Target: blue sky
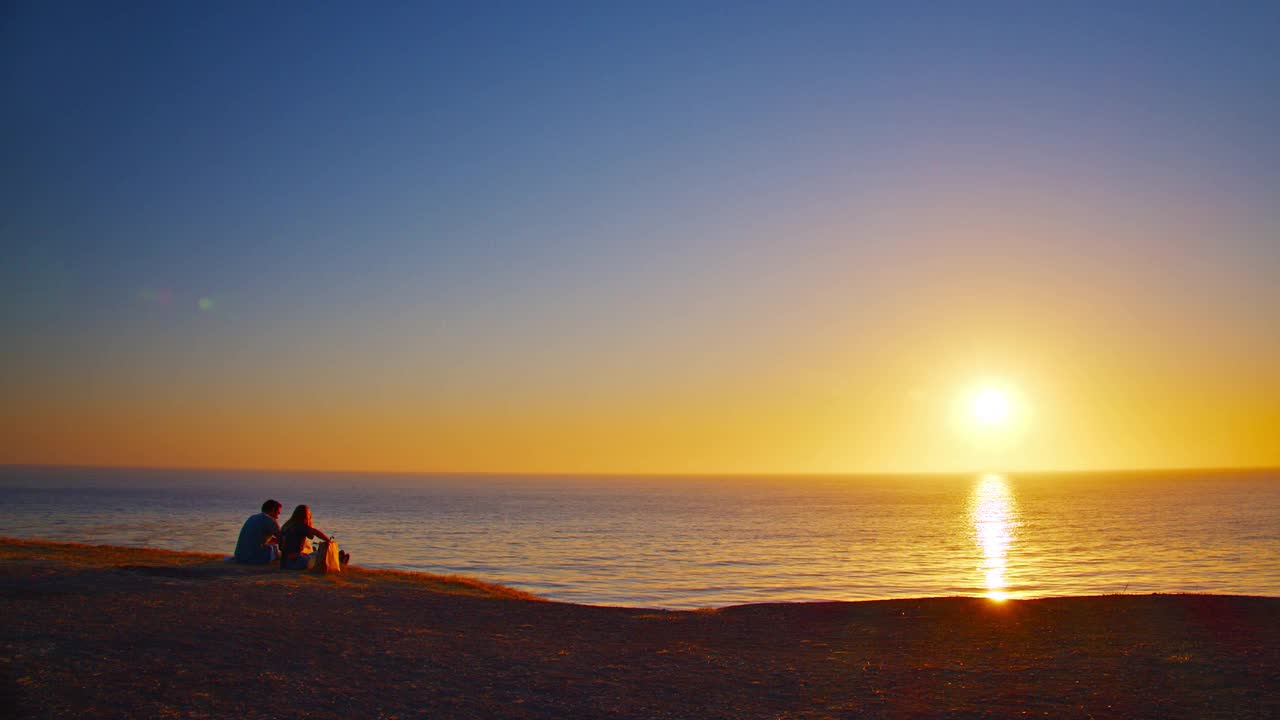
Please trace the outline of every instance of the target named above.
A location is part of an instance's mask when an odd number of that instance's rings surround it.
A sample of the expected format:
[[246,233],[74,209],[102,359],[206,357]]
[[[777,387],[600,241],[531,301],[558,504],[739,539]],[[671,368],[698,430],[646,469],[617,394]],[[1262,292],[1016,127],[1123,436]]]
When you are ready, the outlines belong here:
[[[927,283],[932,266],[1012,277],[1038,275],[1055,262],[1082,278],[1122,271],[1152,293],[1178,293],[1203,280],[1217,317],[1232,316],[1248,349],[1272,352],[1257,335],[1277,308],[1280,93],[1279,9],[1271,3],[892,3],[453,4],[19,3],[8,6],[0,31],[0,76],[7,110],[0,119],[4,331],[11,378],[86,368],[88,349],[104,352],[118,368],[146,366],[148,357],[215,364],[229,352],[297,363],[311,353],[423,356],[502,367],[512,355],[546,355],[547,364],[618,347],[646,356],[664,346],[683,358],[719,346],[769,365],[757,348],[769,336],[824,352],[823,323],[846,335],[874,334],[855,308],[880,307],[879,325],[912,322],[912,283]],[[1103,231],[1076,233],[1069,249],[1047,235],[949,241],[928,228],[963,216],[967,209],[1077,228],[1098,222]],[[1013,300],[998,278],[987,284],[991,303]],[[1173,236],[1197,222],[1214,235]],[[351,374],[376,372],[353,357]],[[1130,241],[1107,236],[1119,224]]]

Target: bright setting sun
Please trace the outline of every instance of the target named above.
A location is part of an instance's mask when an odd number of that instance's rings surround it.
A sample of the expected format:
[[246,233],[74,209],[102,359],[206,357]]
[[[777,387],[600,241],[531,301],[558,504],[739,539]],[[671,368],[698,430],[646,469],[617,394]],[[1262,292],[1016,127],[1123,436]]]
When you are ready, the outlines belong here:
[[972,419],[980,425],[985,426],[998,426],[1007,423],[1013,410],[1010,392],[1004,388],[990,385],[975,390],[969,400],[969,412]]

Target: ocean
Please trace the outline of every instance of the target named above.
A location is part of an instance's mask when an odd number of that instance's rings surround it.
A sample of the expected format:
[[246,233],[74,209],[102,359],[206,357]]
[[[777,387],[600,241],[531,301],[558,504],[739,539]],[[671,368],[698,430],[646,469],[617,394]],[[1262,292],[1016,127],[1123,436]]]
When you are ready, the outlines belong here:
[[964,596],[1019,598],[1120,593],[1185,592],[1280,596],[1280,471],[1159,471],[1100,474],[993,474],[934,476],[599,478],[0,467],[0,536],[230,553],[243,520],[271,496],[285,504],[283,520],[298,502],[311,505],[316,527],[337,537],[357,565],[466,575],[519,588],[555,600],[592,604],[681,609],[765,602]]

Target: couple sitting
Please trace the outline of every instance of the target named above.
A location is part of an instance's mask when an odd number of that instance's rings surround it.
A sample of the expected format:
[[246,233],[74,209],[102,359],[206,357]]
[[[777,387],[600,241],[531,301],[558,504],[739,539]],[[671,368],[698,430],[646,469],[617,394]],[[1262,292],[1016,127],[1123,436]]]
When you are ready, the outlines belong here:
[[[327,543],[331,538],[313,526],[310,508],[306,505],[298,505],[282,527],[276,523],[282,509],[281,503],[271,498],[261,506],[262,512],[247,519],[240,532],[234,555],[236,562],[248,564],[268,564],[279,560],[282,569],[306,569],[314,552],[310,540],[315,537]],[[350,558],[348,553],[340,552],[340,565],[345,566]]]

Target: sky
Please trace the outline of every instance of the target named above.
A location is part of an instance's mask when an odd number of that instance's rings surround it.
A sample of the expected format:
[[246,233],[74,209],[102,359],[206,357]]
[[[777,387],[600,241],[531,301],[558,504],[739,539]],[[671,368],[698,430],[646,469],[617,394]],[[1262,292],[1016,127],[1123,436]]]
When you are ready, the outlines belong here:
[[[1280,44],[1280,6],[1273,3],[904,3],[5,3],[0,23],[0,463],[512,473],[863,473],[1280,465]],[[973,421],[965,399],[982,387],[1000,387],[1011,412],[995,426]]]

